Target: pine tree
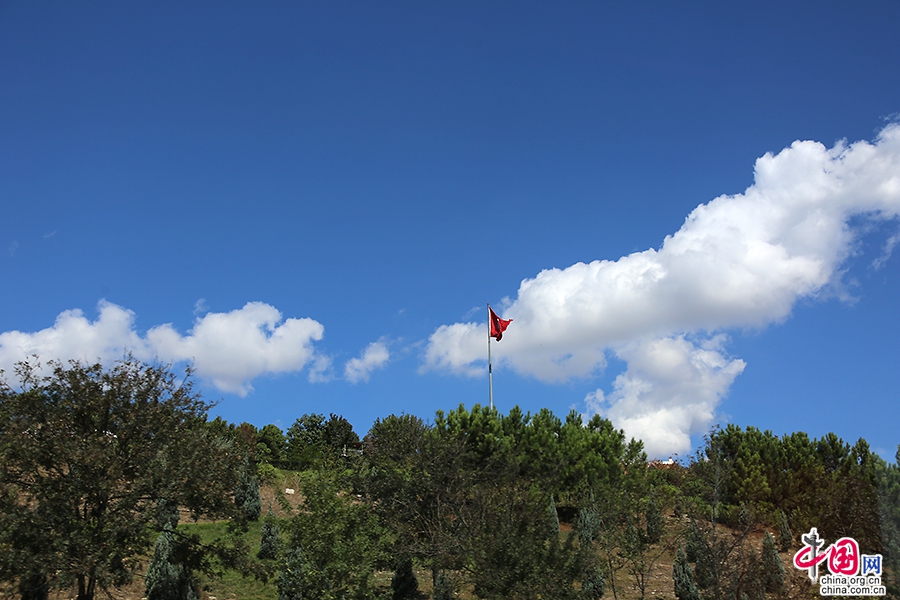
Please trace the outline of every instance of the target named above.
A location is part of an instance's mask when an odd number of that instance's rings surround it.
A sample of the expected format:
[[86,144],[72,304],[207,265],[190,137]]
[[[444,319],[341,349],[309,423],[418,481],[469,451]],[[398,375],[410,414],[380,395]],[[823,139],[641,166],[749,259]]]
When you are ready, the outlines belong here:
[[[592,554],[592,549],[594,542],[600,531],[602,523],[597,509],[593,492],[591,492],[587,501],[579,510],[576,524],[579,544],[584,551]],[[599,600],[605,592],[606,580],[598,564],[589,564],[582,575],[582,597],[586,600]]]
[[157,540],[145,580],[146,595],[148,600],[198,600],[197,585],[192,573],[182,565],[173,562],[175,542],[175,531],[180,517],[177,505],[163,498],[157,502],[156,511],[157,526],[161,531]]
[[399,562],[391,582],[392,596],[392,600],[406,600],[416,598],[418,590],[418,581],[413,570],[412,558],[408,555],[404,555]]
[[[685,550],[687,561],[696,563],[693,573],[693,579],[699,588],[706,589],[716,583],[715,560],[712,549],[697,525],[693,524],[687,533]],[[715,543],[714,539],[709,541]]]
[[582,585],[582,597],[586,600],[598,600],[604,595],[606,586],[605,578],[599,565],[594,565],[588,569],[583,578]]
[[596,506],[593,494],[592,492],[589,498],[585,505],[580,508],[577,521],[577,527],[580,545],[585,548],[591,546],[599,533],[602,523],[598,512]]
[[260,549],[257,555],[259,559],[274,559],[277,557],[281,542],[280,537],[280,530],[270,510],[263,523],[261,529],[261,534]]
[[49,583],[47,577],[44,573],[33,571],[20,577],[18,588],[20,596],[20,600],[47,600],[49,596]]
[[277,600],[303,600],[304,582],[304,573],[303,554],[301,548],[295,547],[287,551],[283,559],[276,583],[278,593]]
[[434,582],[433,600],[453,600],[454,596],[452,583],[448,575],[441,570],[437,575]]
[[175,543],[174,536],[174,528],[168,526],[159,534],[145,580],[146,596],[148,600],[197,600],[198,596],[196,583],[191,573],[184,566],[171,562]]
[[785,580],[785,573],[783,564],[778,554],[773,536],[767,531],[762,546],[762,554],[761,558],[765,589],[768,592],[777,592],[783,588]]
[[252,465],[248,461],[245,465],[241,472],[239,481],[234,492],[234,499],[235,503],[242,511],[245,517],[250,521],[257,521],[261,514],[261,501],[258,481],[253,471]]
[[694,575],[683,547],[679,546],[673,566],[673,574],[675,593],[678,600],[700,600],[700,594],[694,579]]
[[664,522],[661,510],[655,500],[651,499],[648,503],[645,511],[646,523],[646,534],[647,542],[653,544],[658,543],[661,539],[664,527]]
[[553,542],[558,542],[558,540],[560,529],[558,514],[556,504],[553,496],[551,494],[549,504],[547,508],[547,530],[549,539]]
[[793,540],[793,535],[790,529],[786,515],[783,511],[779,511],[779,544],[781,552],[786,552],[790,550]]

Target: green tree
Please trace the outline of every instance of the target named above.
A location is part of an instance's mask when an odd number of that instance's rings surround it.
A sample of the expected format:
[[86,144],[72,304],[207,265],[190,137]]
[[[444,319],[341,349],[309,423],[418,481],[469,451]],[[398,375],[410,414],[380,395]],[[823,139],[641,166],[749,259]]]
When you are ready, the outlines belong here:
[[564,542],[560,542],[558,528],[554,531],[548,509],[549,499],[536,489],[512,482],[498,487],[481,485],[475,490],[467,507],[467,521],[471,526],[466,533],[469,562],[466,567],[471,576],[476,596],[486,599],[525,599],[552,598],[561,600],[578,598],[580,594],[576,587],[576,582],[581,582],[589,558],[587,550],[575,545],[576,533],[570,531]]
[[307,413],[296,419],[293,425],[286,431],[286,449],[285,466],[297,470],[303,470],[321,466],[324,455],[323,450],[323,437],[325,425],[325,419],[324,415],[313,413]]
[[594,542],[601,531],[602,523],[593,493],[589,494],[579,511],[576,523],[579,544],[588,559],[582,577],[582,599],[587,600],[599,600],[605,592],[606,582],[601,568],[594,558]]
[[763,541],[761,557],[762,575],[764,579],[764,585],[766,592],[776,593],[782,590],[785,582],[785,573],[784,566],[779,556],[773,536],[767,531]]
[[281,562],[276,582],[278,600],[303,600],[311,597],[306,594],[305,567],[302,547],[297,546],[287,549]]
[[265,449],[257,452],[264,460],[275,466],[282,466],[286,447],[286,441],[285,436],[281,429],[276,425],[272,424],[267,424],[257,434],[258,444],[262,444]]
[[445,571],[440,571],[436,576],[434,580],[433,595],[433,600],[453,600],[454,596],[454,587],[451,579]]
[[683,547],[679,545],[673,565],[673,571],[674,591],[678,600],[700,600],[700,594],[695,581],[693,572],[688,561],[687,556]]
[[330,456],[344,456],[351,449],[356,449],[359,445],[360,440],[347,419],[342,416],[331,413],[328,420],[325,424],[322,433],[322,443],[330,452]]
[[148,600],[197,600],[199,584],[190,565],[185,564],[183,553],[190,552],[189,545],[190,537],[176,538],[177,525],[180,519],[180,513],[176,504],[161,498],[157,503],[156,514],[156,524],[160,532],[154,547],[154,551],[145,578],[145,592]]
[[190,378],[178,379],[167,367],[147,365],[128,357],[111,366],[49,363],[47,376],[35,361],[17,365],[15,386],[0,382],[0,510],[0,571],[4,579],[44,580],[54,587],[75,586],[78,600],[91,600],[97,590],[127,583],[152,545],[157,501],[164,498],[197,514],[225,517],[235,515],[229,491],[235,487],[239,456],[229,441],[213,435],[205,425],[208,406],[192,389]]
[[373,594],[372,576],[377,568],[387,566],[385,531],[369,507],[347,496],[341,489],[332,473],[325,472],[309,472],[303,480],[304,509],[292,518],[288,526],[289,533],[287,571],[279,588],[279,595],[286,597],[337,600],[345,598],[370,598]]
[[[761,600],[764,593],[764,584],[760,559],[750,543],[749,535],[754,527],[754,512],[745,504],[738,505],[725,503],[734,485],[735,457],[742,450],[735,440],[741,441],[739,428],[729,427],[724,436],[715,431],[706,438],[706,445],[696,456],[685,479],[685,488],[695,494],[687,501],[690,524],[685,534],[685,548],[687,561],[695,563],[694,572],[695,581],[704,600],[737,600],[745,597],[749,600]],[[717,523],[728,522],[732,531],[724,531]]]
[[391,582],[392,600],[410,600],[418,597],[418,581],[413,570],[413,564],[412,559],[408,554],[402,556],[398,562]]
[[885,569],[885,581],[888,588],[888,593],[893,597],[900,597],[900,445],[898,445],[894,464],[887,464],[884,460],[878,459],[875,463],[875,468],[878,491],[878,500]]
[[240,476],[234,491],[234,502],[248,521],[257,521],[261,514],[262,507],[259,484],[253,464],[249,459],[244,461],[243,465],[240,471]]
[[790,550],[793,542],[793,535],[789,526],[787,516],[783,511],[779,510],[778,512],[779,530],[779,548],[781,552],[786,552]]
[[145,579],[145,591],[147,600],[198,600],[198,583],[189,568],[177,562],[176,553],[175,529],[173,525],[168,525],[159,533]]
[[275,519],[270,510],[264,519],[261,529],[261,533],[260,548],[257,557],[264,560],[269,560],[277,558],[281,544],[280,529]]
[[458,568],[463,561],[465,543],[461,526],[463,522],[461,511],[468,497],[473,482],[472,467],[465,449],[466,440],[444,427],[440,430],[427,427],[420,418],[409,415],[391,415],[383,420],[376,421],[363,442],[366,477],[364,481],[365,492],[372,498],[374,510],[395,534],[395,546],[393,551],[396,555],[409,554],[431,569],[434,585],[441,570]]
[[558,541],[558,537],[560,532],[560,524],[558,512],[555,501],[551,494],[547,508],[547,519],[546,523],[548,534],[553,541]]

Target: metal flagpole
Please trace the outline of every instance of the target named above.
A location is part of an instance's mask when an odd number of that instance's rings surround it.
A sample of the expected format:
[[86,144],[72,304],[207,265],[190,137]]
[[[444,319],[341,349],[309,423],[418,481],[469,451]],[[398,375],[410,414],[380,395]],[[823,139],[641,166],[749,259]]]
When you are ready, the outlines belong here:
[[489,302],[487,306],[488,310],[487,317],[488,315],[488,354],[489,364],[488,368],[489,374],[489,393],[490,405],[491,411],[493,408],[492,379],[491,349],[491,326],[490,307]]

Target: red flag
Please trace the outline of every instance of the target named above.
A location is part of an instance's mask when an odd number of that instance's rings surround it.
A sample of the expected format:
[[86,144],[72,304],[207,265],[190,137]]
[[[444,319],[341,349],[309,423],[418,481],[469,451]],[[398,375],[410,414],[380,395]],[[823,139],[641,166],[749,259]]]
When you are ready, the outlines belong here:
[[498,341],[502,340],[502,335],[512,321],[512,319],[506,320],[499,318],[493,310],[489,306],[490,328],[490,337],[494,338]]

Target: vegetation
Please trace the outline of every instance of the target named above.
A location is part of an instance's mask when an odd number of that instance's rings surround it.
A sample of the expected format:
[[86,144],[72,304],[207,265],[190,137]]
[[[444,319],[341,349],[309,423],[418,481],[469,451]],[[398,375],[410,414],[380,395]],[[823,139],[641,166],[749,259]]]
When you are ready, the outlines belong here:
[[258,558],[264,560],[272,560],[277,558],[281,547],[280,529],[274,517],[270,512],[263,522],[261,530],[260,548],[257,554]]
[[[342,415],[304,414],[285,432],[275,425],[230,424],[221,419],[207,420],[208,405],[168,370],[125,358],[111,367],[51,364],[48,376],[35,363],[20,365],[15,386],[0,386],[0,576],[22,599],[46,599],[52,589],[68,588],[82,600],[143,574],[147,600],[188,600],[229,593],[261,600],[315,598],[617,599],[673,596],[681,600],[751,600],[809,596],[809,581],[789,566],[795,533],[814,527],[829,541],[854,536],[865,554],[883,554],[889,595],[900,596],[900,466],[880,460],[862,439],[851,446],[832,434],[815,440],[800,432],[784,436],[733,426],[711,432],[701,450],[686,464],[649,464],[641,446],[598,416],[585,423],[575,411],[562,419],[545,409],[533,415],[515,408],[506,414],[478,405],[437,413],[432,425],[413,415],[391,415],[376,421],[361,441]],[[277,510],[260,521],[260,482]],[[205,523],[179,523],[180,513],[213,518]],[[286,476],[298,493],[289,497],[282,493]],[[806,585],[791,587],[791,575]]]
[[51,588],[74,586],[78,600],[91,600],[97,591],[128,583],[152,545],[157,503],[163,498],[196,514],[229,519],[234,515],[231,491],[235,486],[239,456],[229,441],[211,434],[204,426],[209,405],[193,392],[189,377],[179,381],[166,367],[147,365],[128,357],[111,366],[49,363],[47,376],[36,362],[19,363],[15,387],[0,382],[0,550],[0,580],[20,579],[32,588],[20,590],[23,596]]

